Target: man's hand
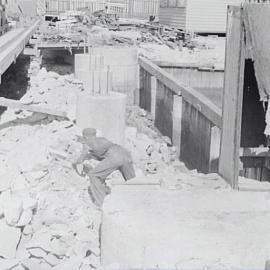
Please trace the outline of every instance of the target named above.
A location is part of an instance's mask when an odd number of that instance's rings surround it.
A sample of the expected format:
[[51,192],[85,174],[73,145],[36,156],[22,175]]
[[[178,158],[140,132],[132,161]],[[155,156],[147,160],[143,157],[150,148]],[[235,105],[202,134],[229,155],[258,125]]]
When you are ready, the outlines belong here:
[[86,142],[84,137],[80,136],[77,135],[76,138],[77,136],[77,141],[83,144],[87,143]]
[[73,163],[72,166],[77,173],[82,176],[83,174],[83,164]]

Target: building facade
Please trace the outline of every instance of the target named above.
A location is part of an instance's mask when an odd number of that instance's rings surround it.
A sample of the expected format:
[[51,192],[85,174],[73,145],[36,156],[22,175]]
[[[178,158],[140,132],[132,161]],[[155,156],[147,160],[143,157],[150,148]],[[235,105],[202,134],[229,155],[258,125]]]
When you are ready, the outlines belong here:
[[243,1],[239,0],[160,0],[160,11],[159,15],[160,23],[166,25],[173,27],[182,29],[198,33],[226,33],[227,9],[227,5],[238,5]]

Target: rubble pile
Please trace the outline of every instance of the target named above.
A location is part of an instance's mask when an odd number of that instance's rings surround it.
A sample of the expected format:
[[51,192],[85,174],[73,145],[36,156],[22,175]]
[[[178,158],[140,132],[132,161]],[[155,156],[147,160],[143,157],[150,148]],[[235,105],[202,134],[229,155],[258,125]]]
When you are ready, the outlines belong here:
[[[1,240],[0,247],[0,270],[15,269],[27,269],[31,270],[42,269],[96,269],[100,266],[99,231],[101,214],[92,203],[87,191],[88,184],[86,179],[76,174],[71,165],[79,157],[82,145],[76,141],[76,135],[81,134],[81,130],[73,124],[73,122],[37,113],[24,112],[9,109],[1,116],[0,135],[1,139],[0,148],[0,236]],[[47,102],[51,108],[60,106],[64,109],[72,108],[73,104],[69,100],[69,91],[74,93],[78,90],[76,82],[65,76],[60,77],[43,69],[39,70],[39,61],[32,61],[30,68],[30,87],[26,95],[21,100],[44,106]],[[65,99],[58,96],[60,92]],[[65,87],[61,93],[61,86]]]
[[40,63],[31,63],[31,76],[29,81],[30,85],[26,95],[21,98],[21,103],[28,105],[32,104],[44,107],[50,109],[58,111],[66,112],[69,119],[74,121],[76,110],[76,94],[82,90],[82,83],[74,78],[74,74],[61,76],[55,72],[51,71],[47,72],[48,71],[44,68],[39,69]]
[[[21,100],[25,104],[31,104],[67,112],[70,120],[38,113],[33,113],[9,108],[1,117],[0,132],[0,240],[0,270],[30,270],[65,269],[75,270],[100,269],[100,253],[99,232],[101,220],[101,213],[92,202],[87,191],[88,186],[87,177],[79,176],[71,166],[79,157],[82,147],[77,141],[76,136],[81,134],[81,129],[74,124],[76,93],[81,92],[82,84],[70,75],[60,75],[54,72],[47,72],[45,68],[40,68],[41,63],[40,59],[36,58],[30,63],[29,74],[29,85],[28,90]],[[170,139],[161,135],[154,126],[153,120],[149,114],[137,107],[128,107],[127,112],[127,122],[125,146],[132,154],[137,177],[145,182],[154,180],[159,182],[165,189],[192,189],[193,187],[218,189],[225,186],[224,182],[216,175],[203,176],[195,171],[190,171],[177,159],[176,150],[172,145]],[[108,183],[119,180],[120,172],[115,172],[108,178]]]
[[102,45],[113,46],[115,45],[122,46],[138,45],[141,55],[153,61],[169,63],[173,63],[213,69],[224,69],[225,45],[225,38],[221,38],[216,36],[202,37],[192,34],[184,30],[161,25],[156,22],[138,21],[134,23],[132,19],[118,20],[117,16],[101,11],[91,14],[83,11],[80,20],[75,15],[73,20],[65,18],[61,21],[48,23],[44,22],[44,25],[40,25],[37,36],[43,44],[46,43],[51,44],[60,43],[72,53],[71,47],[86,46],[98,46]]
[[195,170],[191,171],[186,168],[185,164],[178,159],[176,149],[169,138],[161,134],[154,125],[153,119],[149,113],[139,107],[133,106],[127,108],[127,123],[130,127],[127,127],[125,136],[126,140],[125,147],[131,152],[135,166],[137,169],[136,176],[140,178],[144,178],[144,181],[158,180],[162,187],[168,189],[180,189],[191,190],[195,188],[198,189],[224,189],[229,187],[221,178],[218,174],[209,174],[207,175],[199,173]]

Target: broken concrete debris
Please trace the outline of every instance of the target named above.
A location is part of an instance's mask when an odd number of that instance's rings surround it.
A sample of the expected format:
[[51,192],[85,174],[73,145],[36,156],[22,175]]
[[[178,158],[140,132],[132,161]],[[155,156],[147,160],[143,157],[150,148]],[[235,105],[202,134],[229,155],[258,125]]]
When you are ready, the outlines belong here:
[[[74,79],[73,75],[60,75],[40,67],[40,59],[34,57],[30,64],[28,75],[30,79],[27,93],[23,97],[21,101],[26,104],[33,104],[67,112],[70,120],[48,115],[13,109],[7,109],[1,117],[0,130],[0,172],[0,269],[27,269],[31,270],[66,269],[78,270],[101,269],[100,262],[100,252],[99,233],[101,221],[101,213],[92,202],[87,191],[88,179],[77,175],[72,168],[71,164],[78,159],[82,146],[76,139],[76,135],[81,134],[81,129],[74,124],[76,110],[75,105],[77,94],[82,91],[82,84]],[[195,172],[189,172],[183,163],[178,160],[175,149],[171,144],[170,138],[162,136],[154,126],[153,120],[150,114],[134,105],[127,108],[126,121],[128,125],[125,134],[125,146],[132,153],[138,181],[160,183],[161,187],[167,189],[189,189],[193,186],[218,188],[223,185],[220,180],[208,181]],[[114,172],[108,179],[108,184],[123,180],[118,172]],[[95,166],[95,160],[89,164]]]
[[8,225],[7,225],[5,221],[1,220],[0,225],[0,240],[1,238],[0,245],[0,256],[4,258],[9,259],[15,258],[16,253],[16,249],[21,237],[21,232],[19,228],[15,228]]

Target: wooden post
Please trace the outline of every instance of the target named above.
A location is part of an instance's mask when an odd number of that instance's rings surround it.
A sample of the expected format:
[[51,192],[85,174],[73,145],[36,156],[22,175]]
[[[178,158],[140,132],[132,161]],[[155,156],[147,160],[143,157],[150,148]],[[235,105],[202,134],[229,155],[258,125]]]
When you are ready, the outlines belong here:
[[220,151],[220,147],[221,131],[217,126],[213,126],[211,129],[211,134],[210,149],[209,168],[209,172],[218,172],[218,164]]
[[226,45],[226,51],[225,68],[224,81],[222,115],[222,129],[221,142],[219,166],[219,173],[234,189],[238,189],[239,161],[239,153],[241,132],[242,112],[243,88],[244,71],[245,59],[244,34],[242,13],[242,9],[238,7],[229,6],[228,11],[227,36]]
[[157,80],[155,76],[151,76],[151,113],[153,117],[154,122],[155,121],[156,115],[156,103],[157,87]]
[[176,148],[178,158],[180,157],[181,141],[182,123],[182,96],[174,95],[173,98],[173,125],[172,140],[173,144]]

